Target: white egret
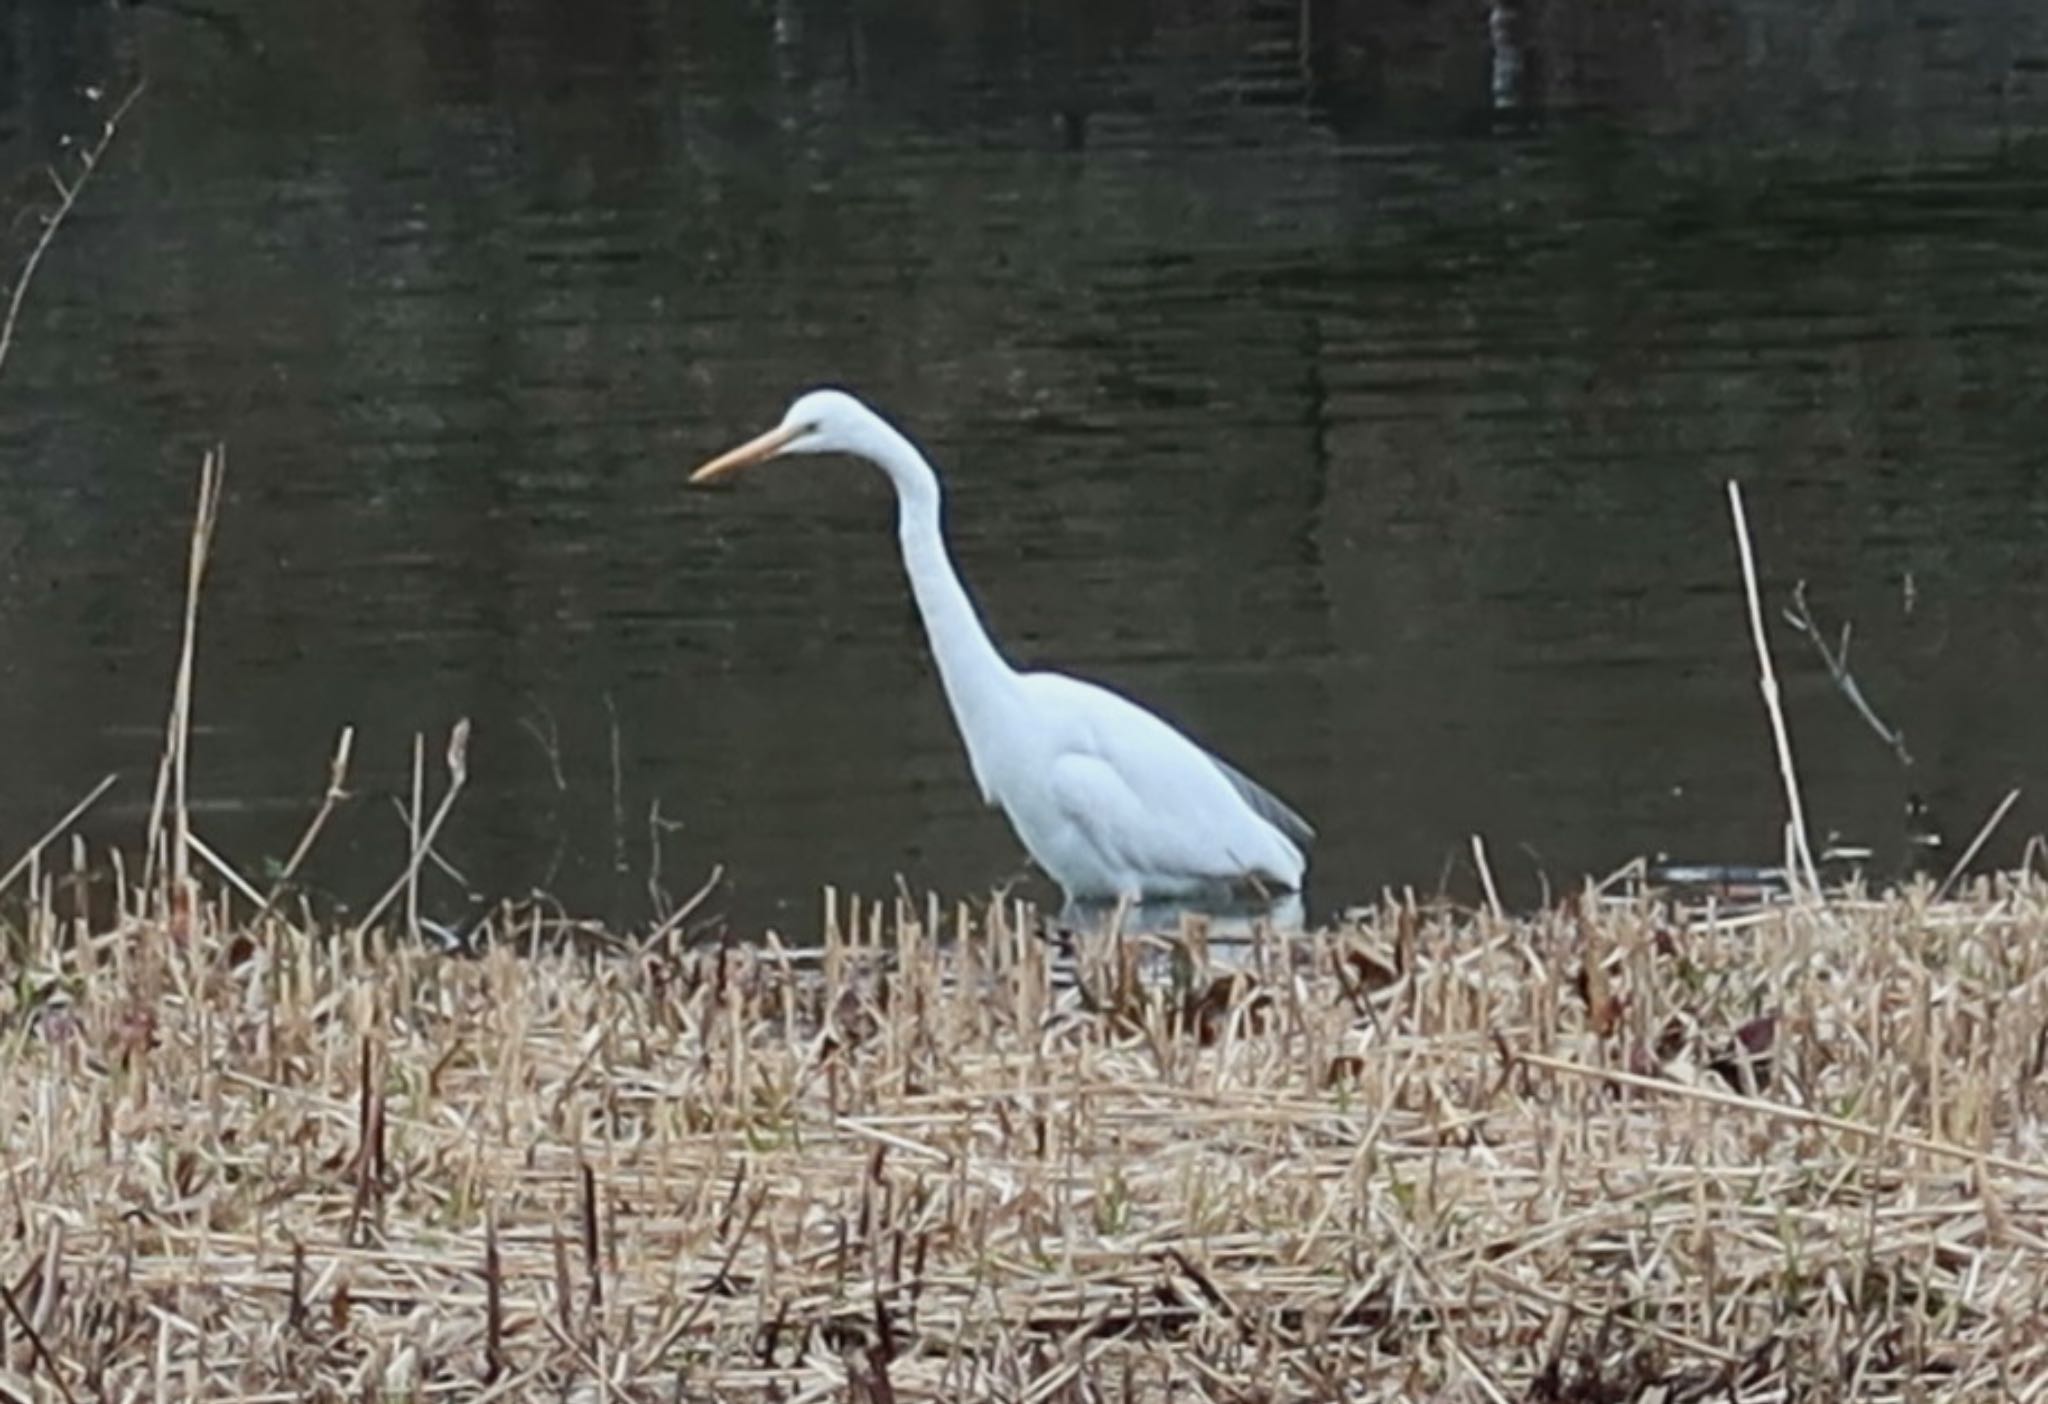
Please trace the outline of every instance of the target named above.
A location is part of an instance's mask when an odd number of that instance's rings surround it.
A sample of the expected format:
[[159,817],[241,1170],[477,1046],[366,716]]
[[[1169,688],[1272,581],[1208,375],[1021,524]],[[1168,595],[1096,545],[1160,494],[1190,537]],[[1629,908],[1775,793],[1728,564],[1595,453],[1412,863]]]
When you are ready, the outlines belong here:
[[878,465],[894,484],[902,560],[942,683],[984,802],[1002,807],[1024,847],[1072,900],[1180,898],[1244,889],[1300,890],[1313,829],[1284,802],[1150,712],[1102,686],[1055,673],[1017,671],[989,637],[950,560],[941,527],[941,489],[935,470],[903,434],[851,394],[825,388],[798,397],[777,427],[704,464],[692,473],[692,483],[705,483],[784,454],[846,453]]

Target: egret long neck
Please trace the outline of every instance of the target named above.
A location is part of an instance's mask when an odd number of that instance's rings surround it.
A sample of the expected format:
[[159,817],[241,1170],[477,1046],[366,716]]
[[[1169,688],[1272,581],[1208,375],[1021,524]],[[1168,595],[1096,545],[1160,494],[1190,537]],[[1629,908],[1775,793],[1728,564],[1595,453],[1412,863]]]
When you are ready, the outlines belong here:
[[892,433],[887,456],[876,459],[893,480],[897,493],[899,541],[904,565],[946,695],[985,793],[991,777],[988,767],[993,758],[985,746],[1015,697],[1016,674],[990,638],[951,561],[942,532],[940,486],[935,473],[910,443]]

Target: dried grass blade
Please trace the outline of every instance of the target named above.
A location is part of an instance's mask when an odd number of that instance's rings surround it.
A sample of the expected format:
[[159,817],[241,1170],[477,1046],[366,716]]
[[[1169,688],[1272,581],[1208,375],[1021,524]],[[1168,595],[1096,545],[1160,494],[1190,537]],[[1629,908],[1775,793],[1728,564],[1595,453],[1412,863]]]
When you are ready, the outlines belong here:
[[1875,1144],[1889,1144],[1943,1157],[1968,1165],[1982,1165],[2048,1183],[2048,1163],[2031,1163],[1912,1133],[1888,1130],[1865,1123],[1735,1093],[1607,1068],[1599,1068],[1525,1051],[1516,1055],[1520,1063],[1553,1071],[1715,1105],[1851,1135]]
[[44,850],[74,823],[115,784],[119,777],[117,773],[109,773],[26,850],[23,854],[4,874],[0,874],[0,893],[4,893],[34,862]]

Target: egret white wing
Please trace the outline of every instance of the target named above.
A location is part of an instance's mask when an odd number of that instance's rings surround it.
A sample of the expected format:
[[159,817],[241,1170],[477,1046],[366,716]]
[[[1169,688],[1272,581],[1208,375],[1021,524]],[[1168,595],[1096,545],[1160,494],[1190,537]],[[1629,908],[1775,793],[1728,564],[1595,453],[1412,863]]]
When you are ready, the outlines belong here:
[[1107,689],[1055,674],[1039,673],[1022,679],[1047,716],[1059,717],[1057,742],[1038,786],[1057,817],[1089,851],[1092,862],[1149,888],[1234,883],[1250,876],[1288,887],[1297,886],[1305,863],[1299,849],[1281,826],[1264,816],[1209,754],[1161,719]]

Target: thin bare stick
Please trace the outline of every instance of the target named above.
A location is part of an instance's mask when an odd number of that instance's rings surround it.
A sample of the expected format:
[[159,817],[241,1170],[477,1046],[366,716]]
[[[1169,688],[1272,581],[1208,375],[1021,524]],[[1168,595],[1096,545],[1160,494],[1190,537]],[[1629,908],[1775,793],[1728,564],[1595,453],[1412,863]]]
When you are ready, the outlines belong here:
[[2004,798],[1980,829],[1971,843],[1950,870],[1937,889],[1932,900],[1938,902],[1942,900],[1980,850],[2020,796],[2021,790],[2016,786]]
[[4,1301],[6,1309],[29,1340],[35,1357],[39,1360],[67,1404],[75,1404],[75,1398],[64,1378],[56,1360],[43,1341],[41,1333],[22,1311],[11,1291],[0,1282],[0,1301]]
[[117,781],[119,775],[111,773],[106,776],[26,850],[13,866],[0,875],[0,892],[5,892],[34,861],[47,846],[63,833]]
[[[456,867],[433,847],[429,846],[426,851],[425,858],[448,877],[468,890],[473,890],[474,886],[466,874]],[[391,803],[394,813],[401,825],[405,827],[409,835],[416,837],[418,830],[413,818],[414,810],[423,806],[408,807],[407,803],[395,796],[391,796]]]
[[208,845],[196,834],[188,834],[188,841],[194,853],[248,900],[252,903],[260,903],[263,895],[223,858]]
[[366,932],[407,889],[412,882],[465,784],[467,775],[466,750],[470,732],[470,721],[464,718],[459,720],[451,731],[446,757],[450,785],[411,853],[405,870],[356,925],[356,933]]
[[274,909],[282,894],[311,850],[318,836],[335,808],[348,797],[345,785],[353,740],[353,726],[345,726],[341,731],[336,750],[331,762],[328,787],[318,810],[259,906],[251,925],[256,927]]
[[545,731],[535,718],[522,716],[517,724],[533,736],[547,758],[553,783],[557,792],[566,792],[567,786],[562,767],[558,726],[552,713],[543,707],[539,712],[539,717],[547,722]]
[[611,693],[608,689],[603,695],[609,723],[609,753],[611,777],[613,848],[613,869],[615,876],[628,873],[624,825],[623,777],[621,729],[617,710]]
[[1735,1093],[1608,1068],[1596,1067],[1544,1055],[1527,1052],[1514,1054],[1518,1061],[1529,1066],[1749,1112],[1791,1122],[1853,1135],[1875,1144],[1891,1144],[1967,1164],[1993,1168],[2048,1183],[2048,1162],[2032,1163],[1952,1143]]
[[1476,865],[1491,914],[1497,920],[1504,920],[1504,913],[1487,858],[1484,842],[1481,836],[1475,833],[1470,837]]
[[662,865],[662,835],[685,828],[683,821],[665,819],[661,814],[659,796],[651,801],[648,819],[649,863],[647,886],[651,909],[658,921],[665,916],[664,908],[668,905],[668,895],[661,884]]
[[183,636],[165,747],[152,806],[144,878],[145,889],[152,885],[159,853],[167,802],[173,831],[169,866],[174,891],[183,894],[189,881],[187,778],[191,705],[199,600],[217,515],[225,455],[224,444],[207,453],[202,464],[198,497],[189,548]]
[[657,945],[684,922],[708,897],[722,879],[723,869],[721,864],[715,864],[704,882],[696,892],[660,923],[641,943],[642,949],[650,949]]
[[[757,1189],[750,1198],[736,1232],[729,1238],[722,1261],[704,1289],[700,1290],[691,1306],[683,1312],[675,1323],[664,1331],[653,1350],[644,1357],[650,1360],[660,1359],[691,1330],[712,1299],[714,1287],[727,1281],[741,1248],[745,1244],[761,1208],[768,1198],[767,1191]],[[736,1177],[734,1187],[735,1197],[741,1184]]]
[[409,853],[413,855],[406,885],[406,930],[411,939],[417,940],[419,935],[419,874],[422,864],[419,859],[425,851],[421,843],[421,826],[424,809],[425,764],[423,735],[416,732],[413,753],[411,805],[408,813],[409,837]]
[[99,139],[82,154],[78,173],[68,184],[52,170],[51,177],[60,197],[58,207],[45,219],[42,231],[26,260],[11,291],[4,322],[0,324],[0,367],[4,367],[12,346],[20,313],[30,285],[41,262],[114,137],[119,123],[144,90],[147,82],[139,81],[103,123]]
[[1794,588],[1794,608],[1780,611],[1786,621],[1809,638],[1837,687],[1871,728],[1896,754],[1902,765],[1910,766],[1914,763],[1904,741],[1902,731],[1888,725],[1877,716],[1848,668],[1848,656],[1851,634],[1850,624],[1844,622],[1838,646],[1831,649],[1811,611],[1806,598],[1806,582],[1801,579]]
[[1810,852],[1799,787],[1765,631],[1750,539],[1739,483],[1732,479],[1728,483],[1728,494],[1747,596],[1749,615],[1760,668],[1759,685],[1769,714],[1788,805],[1789,845],[1792,851],[1788,871],[1795,894],[1802,879],[1816,901],[1821,895],[1817,872]]

